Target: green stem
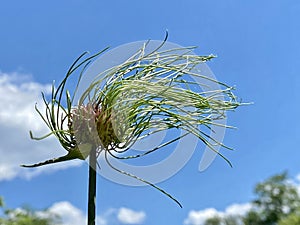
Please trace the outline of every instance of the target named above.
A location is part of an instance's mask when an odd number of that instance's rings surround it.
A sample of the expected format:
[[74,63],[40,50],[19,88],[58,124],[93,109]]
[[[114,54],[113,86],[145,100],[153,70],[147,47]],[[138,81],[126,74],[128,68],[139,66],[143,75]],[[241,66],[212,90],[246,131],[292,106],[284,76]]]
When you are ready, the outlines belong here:
[[87,225],[95,225],[96,213],[96,168],[97,164],[96,149],[97,148],[93,147],[90,153],[89,164],[89,177],[88,196],[88,221]]

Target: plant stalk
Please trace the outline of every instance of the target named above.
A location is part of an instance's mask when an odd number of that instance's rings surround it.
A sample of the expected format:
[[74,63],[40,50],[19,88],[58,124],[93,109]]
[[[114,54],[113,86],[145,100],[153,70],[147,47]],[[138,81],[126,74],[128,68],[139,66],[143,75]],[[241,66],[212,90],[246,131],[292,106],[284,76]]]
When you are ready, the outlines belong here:
[[88,214],[87,225],[95,225],[96,213],[96,170],[97,162],[96,149],[97,148],[93,147],[90,153],[89,157],[89,175],[88,194]]

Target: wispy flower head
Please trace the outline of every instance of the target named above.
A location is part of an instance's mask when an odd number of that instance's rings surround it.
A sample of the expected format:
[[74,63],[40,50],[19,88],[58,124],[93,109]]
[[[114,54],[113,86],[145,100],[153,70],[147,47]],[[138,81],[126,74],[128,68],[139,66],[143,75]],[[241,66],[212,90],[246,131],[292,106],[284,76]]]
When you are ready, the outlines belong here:
[[[212,138],[201,127],[211,129],[212,125],[217,126],[225,126],[217,122],[225,117],[225,111],[233,110],[240,105],[233,93],[231,87],[203,75],[198,69],[198,65],[214,58],[214,56],[199,56],[192,53],[194,47],[175,49],[161,50],[164,43],[148,54],[145,50],[147,43],[128,60],[99,74],[90,84],[75,105],[74,98],[77,88],[72,96],[65,90],[65,85],[70,75],[81,66],[83,67],[79,80],[84,74],[84,70],[95,55],[80,62],[84,54],[73,64],[62,82],[56,90],[53,85],[51,100],[48,102],[43,94],[44,102],[46,106],[46,113],[42,113],[36,108],[38,112],[51,131],[48,135],[38,138],[31,137],[35,139],[42,139],[54,134],[68,153],[62,157],[37,164],[27,166],[32,167],[73,159],[85,159],[89,154],[92,148],[96,148],[98,156],[103,153],[106,161],[114,170],[133,177],[154,187],[166,194],[178,203],[174,198],[156,186],[136,176],[120,170],[110,163],[109,158],[124,159],[137,158],[154,152],[182,138],[188,134],[192,134],[208,146],[214,152],[215,147],[222,144]],[[185,131],[180,135],[152,149],[147,149],[141,154],[130,154],[131,147],[138,141],[148,137],[149,135],[171,129],[179,129]],[[199,89],[199,85],[205,85],[205,81],[216,83],[223,89],[204,91]],[[204,84],[196,83],[200,78]],[[65,105],[63,105],[63,95],[65,99]]]

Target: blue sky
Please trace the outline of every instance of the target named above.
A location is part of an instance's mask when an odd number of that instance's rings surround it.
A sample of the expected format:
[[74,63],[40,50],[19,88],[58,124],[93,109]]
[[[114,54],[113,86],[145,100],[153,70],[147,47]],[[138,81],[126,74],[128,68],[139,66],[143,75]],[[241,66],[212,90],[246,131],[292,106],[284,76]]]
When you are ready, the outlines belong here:
[[[102,224],[157,224],[201,224],[198,213],[210,208],[225,212],[227,207],[236,204],[247,204],[253,197],[252,189],[256,183],[276,173],[287,170],[295,181],[300,171],[298,141],[300,137],[299,119],[300,57],[300,3],[295,0],[257,1],[218,0],[212,1],[186,0],[182,1],[94,1],[53,1],[49,2],[29,1],[24,2],[12,0],[1,3],[0,11],[0,88],[2,105],[0,112],[0,195],[4,196],[8,207],[17,207],[27,203],[37,209],[50,207],[54,210],[70,210],[79,217],[84,217],[86,208],[87,184],[87,165],[76,162],[70,164],[54,165],[34,172],[16,167],[24,160],[37,160],[64,153],[52,139],[42,143],[29,140],[28,129],[44,131],[39,122],[34,119],[34,105],[40,95],[40,91],[48,89],[53,80],[61,80],[69,66],[78,55],[87,50],[94,53],[108,46],[114,47],[129,42],[150,39],[163,39],[167,28],[170,40],[183,46],[194,45],[200,46],[196,52],[203,55],[212,53],[219,56],[208,64],[218,79],[236,87],[235,93],[246,102],[255,102],[250,106],[244,106],[229,114],[228,123],[239,129],[227,131],[224,142],[236,150],[232,152],[221,150],[232,162],[233,168],[229,167],[223,159],[217,158],[209,168],[203,172],[198,172],[198,164],[203,152],[203,146],[199,145],[193,157],[183,169],[170,179],[158,184],[173,195],[184,205],[182,210],[169,199],[150,187],[131,187],[119,185],[98,177],[98,214]],[[136,219],[131,221],[127,217]]]

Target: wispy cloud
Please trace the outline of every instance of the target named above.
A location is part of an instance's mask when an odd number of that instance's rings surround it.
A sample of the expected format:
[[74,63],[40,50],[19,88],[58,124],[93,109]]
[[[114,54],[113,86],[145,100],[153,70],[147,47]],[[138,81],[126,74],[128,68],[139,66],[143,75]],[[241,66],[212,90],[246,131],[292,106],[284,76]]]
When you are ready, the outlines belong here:
[[43,135],[49,132],[41,119],[34,109],[34,105],[37,104],[40,109],[43,110],[43,105],[41,97],[41,93],[42,91],[49,94],[51,90],[51,84],[40,84],[32,81],[30,77],[31,76],[14,73],[4,73],[0,72],[0,144],[0,180],[10,180],[19,177],[30,178],[41,173],[64,169],[69,167],[81,165],[81,162],[75,161],[67,163],[63,163],[48,167],[33,169],[26,169],[19,166],[21,164],[28,164],[38,162],[53,157],[60,156],[65,153],[55,139],[56,138],[50,138],[44,141],[38,142],[32,141],[29,136],[29,130],[31,130],[38,135]]

